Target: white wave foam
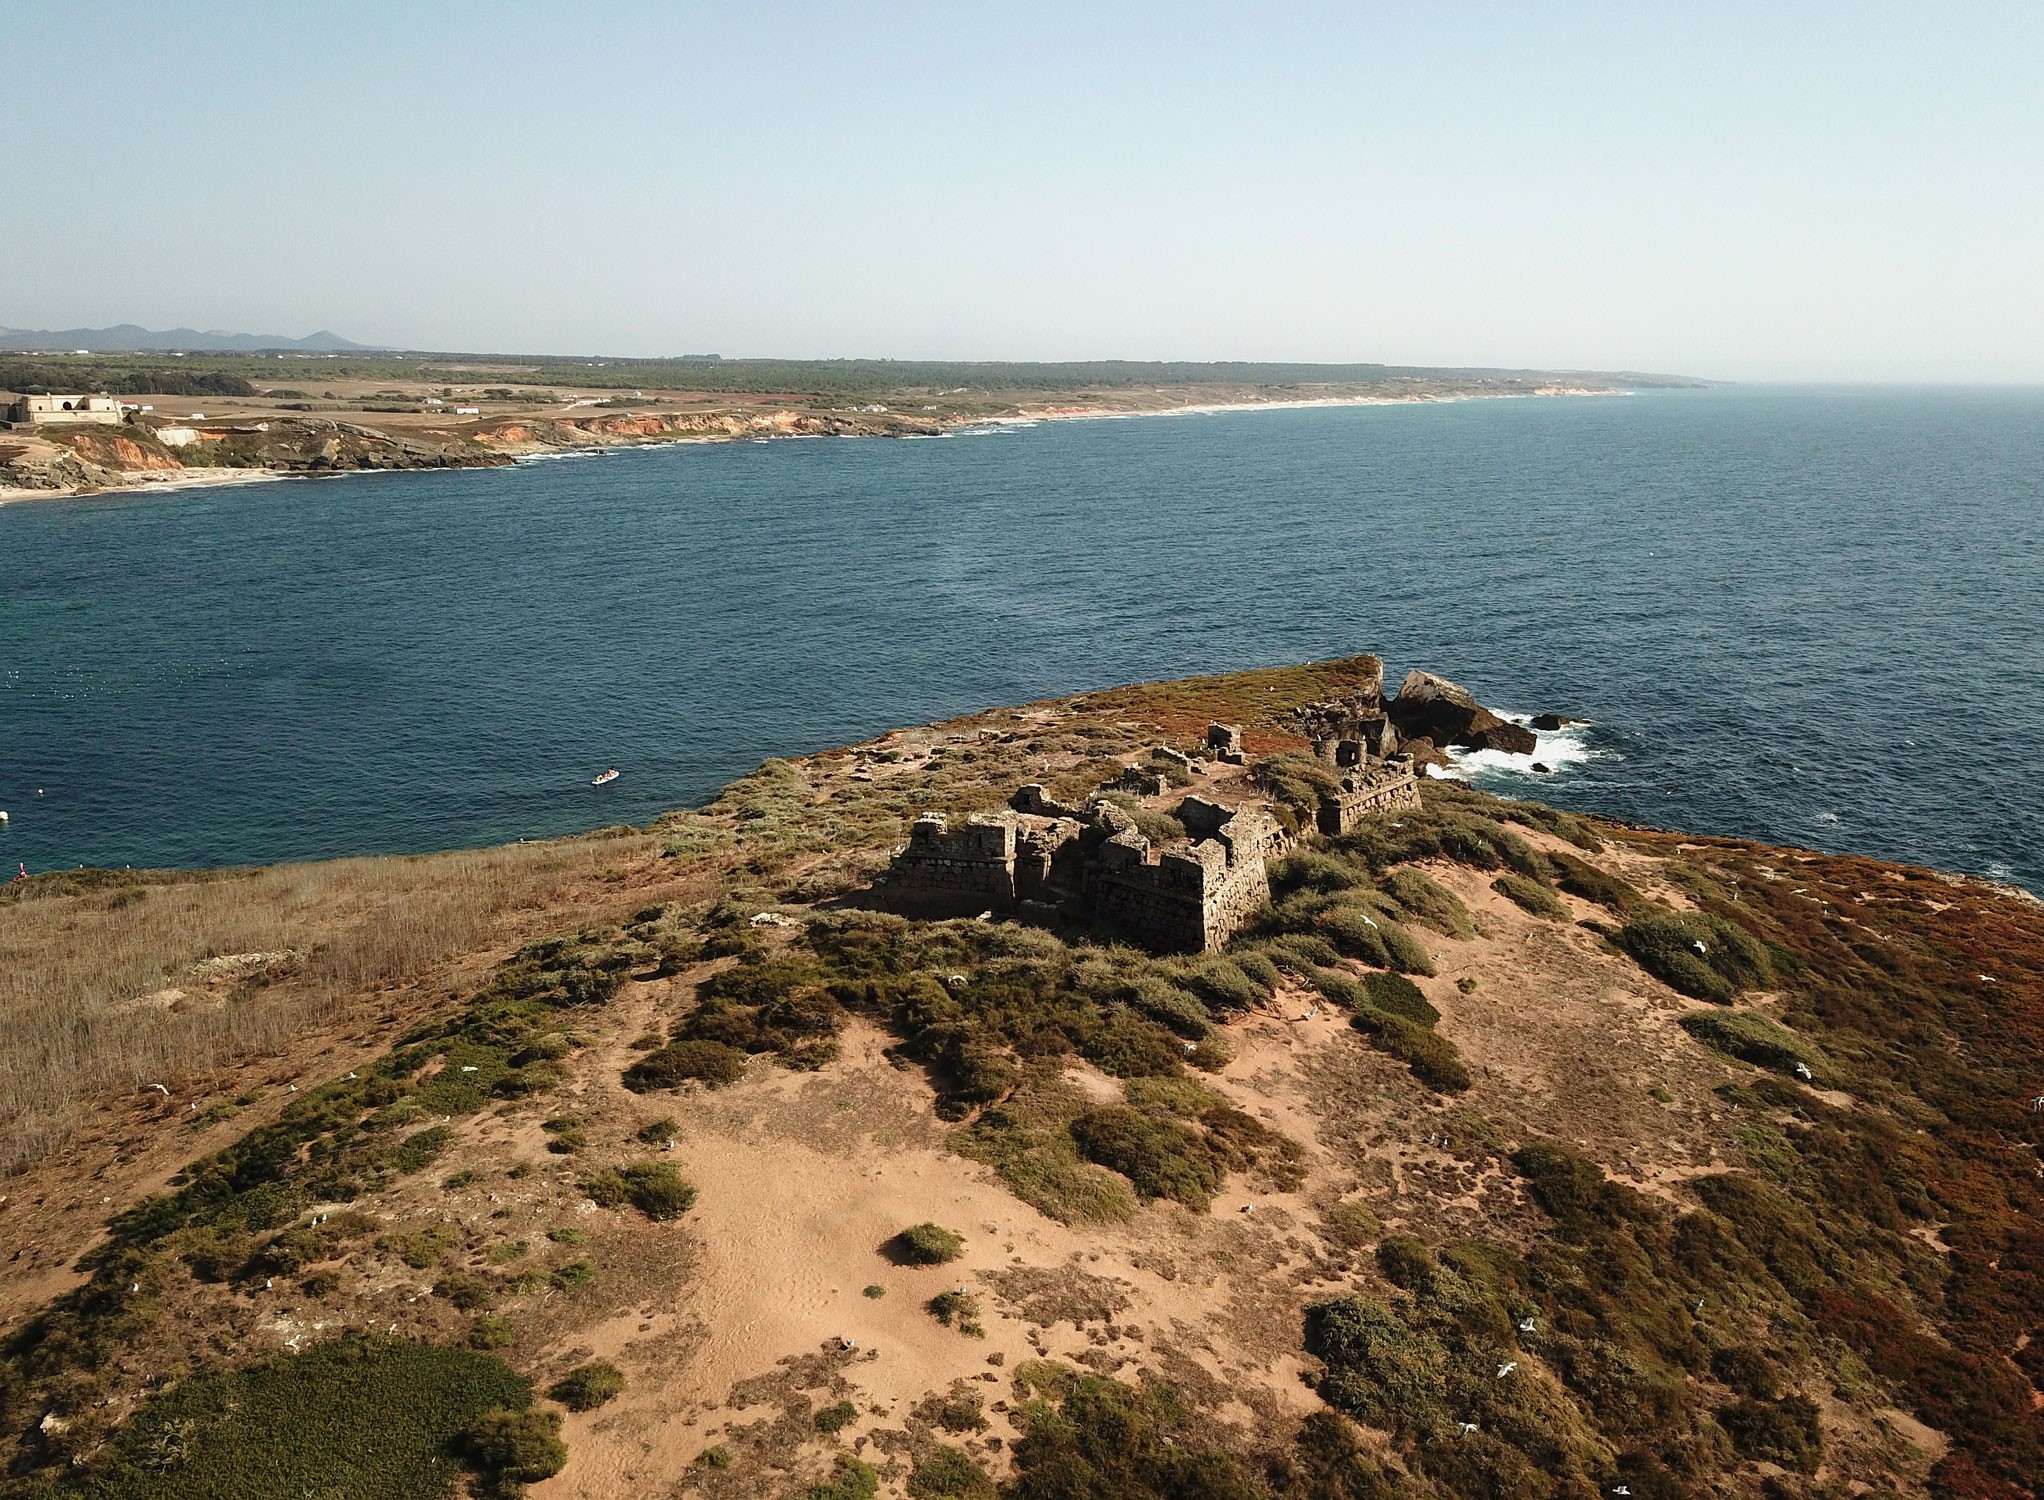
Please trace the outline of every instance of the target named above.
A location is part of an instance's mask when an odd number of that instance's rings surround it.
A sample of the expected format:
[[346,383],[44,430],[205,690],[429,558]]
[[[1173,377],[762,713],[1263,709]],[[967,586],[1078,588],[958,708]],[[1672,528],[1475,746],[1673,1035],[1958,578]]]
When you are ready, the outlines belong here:
[[[1534,752],[1520,755],[1501,751],[1451,748],[1446,752],[1453,768],[1446,774],[1453,779],[1469,780],[1508,777],[1547,779],[1549,774],[1560,775],[1613,753],[1593,746],[1589,740],[1590,723],[1578,722],[1553,731],[1534,731],[1537,743]],[[1501,718],[1530,728],[1531,715],[1498,711]]]

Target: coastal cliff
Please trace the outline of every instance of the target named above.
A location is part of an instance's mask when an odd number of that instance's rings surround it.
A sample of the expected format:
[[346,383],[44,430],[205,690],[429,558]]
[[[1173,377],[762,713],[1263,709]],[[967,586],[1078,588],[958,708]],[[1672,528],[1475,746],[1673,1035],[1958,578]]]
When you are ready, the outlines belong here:
[[[1465,743],[1494,728],[1451,682],[1413,673],[1388,702],[1374,656],[1003,707],[756,769],[707,804],[637,828],[471,855],[223,876],[84,871],[23,881],[0,899],[15,963],[74,1009],[0,1031],[9,1081],[0,1378],[15,1494],[446,1494],[457,1482],[550,1495],[1377,1497],[2029,1497],[2044,1466],[2044,1166],[2033,1099],[2044,1092],[2044,909],[2022,892],[1873,860],[1635,828],[1425,779],[1417,797],[1321,834],[1314,815],[1337,775],[1315,744]],[[1266,903],[1211,951],[1172,955],[1116,944],[1045,903],[946,920],[889,911],[884,876],[921,815],[997,816],[1026,782],[1043,817],[1093,798],[1102,823],[1171,847],[1232,807],[1276,824]],[[430,891],[472,902],[437,938],[417,918]]]
[[500,388],[489,409],[431,395],[431,384],[350,393],[352,399],[314,402],[295,389],[261,393],[237,378],[236,394],[205,396],[212,413],[170,417],[137,400],[120,426],[18,425],[0,435],[0,499],[272,477],[313,476],[365,471],[490,467],[549,452],[667,443],[842,437],[926,438],[989,422],[1061,420],[1192,411],[1616,394],[1623,385],[1403,377],[1370,385],[1285,387],[1176,385],[1151,389],[908,392],[879,391],[887,400],[793,393],[701,397],[688,393],[572,396]]

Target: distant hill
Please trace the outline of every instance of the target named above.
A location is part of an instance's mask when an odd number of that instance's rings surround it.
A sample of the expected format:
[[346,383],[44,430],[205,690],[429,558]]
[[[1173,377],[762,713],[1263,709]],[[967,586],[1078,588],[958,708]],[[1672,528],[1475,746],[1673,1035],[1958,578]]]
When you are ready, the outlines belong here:
[[376,347],[361,345],[323,329],[302,338],[212,331],[203,332],[183,327],[160,332],[125,324],[101,329],[38,330],[0,329],[0,349],[9,350],[116,352],[145,351],[179,351],[230,352],[263,350],[360,351]]

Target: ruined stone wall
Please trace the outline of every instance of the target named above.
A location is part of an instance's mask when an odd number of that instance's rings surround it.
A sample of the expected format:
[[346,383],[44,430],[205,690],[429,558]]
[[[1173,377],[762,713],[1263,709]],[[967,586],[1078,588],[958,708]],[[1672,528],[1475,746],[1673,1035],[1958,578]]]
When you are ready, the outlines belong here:
[[[1275,819],[1261,807],[1235,808],[1192,795],[1178,809],[1192,839],[1155,851],[1126,811],[1098,801],[1080,818],[1056,818],[1030,813],[976,817],[954,830],[937,814],[926,814],[913,825],[908,845],[895,854],[884,888],[884,901],[895,909],[923,915],[974,915],[984,910],[1015,911],[1022,901],[1060,903],[1076,896],[1078,910],[1154,950],[1195,952],[1222,946],[1270,900],[1266,861],[1289,845]],[[1034,785],[1017,792],[1016,803],[1033,808],[1056,807]]]
[[1321,833],[1333,836],[1346,832],[1362,819],[1402,810],[1417,811],[1421,805],[1417,780],[1410,770],[1377,767],[1355,772],[1345,777],[1340,791],[1322,796],[1317,810],[1316,825]]
[[1079,892],[1083,883],[1081,837],[1084,825],[1073,819],[1056,819],[1046,827],[1027,829],[1018,836],[1014,869],[1015,893],[1018,901],[1054,901]]
[[1127,832],[1101,845],[1087,895],[1096,916],[1150,947],[1166,951],[1199,951],[1220,947],[1270,900],[1266,861],[1277,831],[1274,822],[1266,830],[1260,814],[1236,815],[1248,827],[1224,829],[1238,847],[1216,838],[1162,850],[1151,863],[1147,839]]
[[1147,839],[1132,831],[1121,833],[1101,846],[1088,882],[1087,899],[1096,918],[1147,946],[1164,951],[1201,951],[1207,944],[1205,920],[1205,890],[1210,871],[1225,871],[1226,852],[1213,843],[1162,852],[1152,864]]
[[1016,902],[1016,826],[1011,819],[974,817],[964,827],[951,831],[942,815],[926,814],[913,824],[909,844],[892,859],[888,883],[889,903],[907,911],[969,915],[986,910],[1012,910]]

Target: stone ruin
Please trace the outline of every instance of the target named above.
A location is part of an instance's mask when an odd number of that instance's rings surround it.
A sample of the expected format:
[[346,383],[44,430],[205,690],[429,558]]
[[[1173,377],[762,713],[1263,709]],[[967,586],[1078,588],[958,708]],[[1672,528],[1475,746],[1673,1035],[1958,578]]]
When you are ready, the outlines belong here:
[[1209,725],[1206,738],[1206,746],[1216,759],[1228,764],[1240,765],[1246,763],[1242,742],[1243,731],[1241,726],[1223,724],[1216,722]]
[[[1187,837],[1155,846],[1126,809],[1098,797],[1083,808],[1062,804],[1033,782],[1018,789],[1006,811],[972,816],[956,829],[940,814],[926,813],[914,822],[907,845],[895,853],[879,894],[888,906],[920,916],[945,917],[1060,911],[1077,915],[1156,951],[1202,951],[1221,947],[1271,899],[1266,862],[1293,846],[1276,817],[1263,806],[1233,807],[1194,793],[1174,809]],[[1409,760],[1372,760],[1361,740],[1324,742],[1315,748],[1323,760],[1343,768],[1337,788],[1321,795],[1314,826],[1323,834],[1338,836],[1364,818],[1420,807],[1417,777]],[[1143,791],[1154,796],[1163,789],[1157,774],[1138,766]],[[1126,773],[1110,785],[1134,789],[1135,777]]]
[[1057,804],[1035,783],[1017,791],[1009,810],[973,816],[955,830],[940,814],[925,814],[912,825],[908,845],[894,855],[882,893],[888,906],[932,917],[1018,912],[1030,908],[1072,911],[1158,951],[1200,951],[1221,946],[1270,900],[1266,861],[1291,845],[1275,818],[1261,807],[1238,808],[1190,795],[1175,810],[1189,837],[1155,847],[1126,810],[1100,799],[1081,810]]
[[1409,757],[1395,757],[1374,763],[1364,758],[1359,741],[1324,741],[1315,750],[1342,771],[1336,791],[1322,794],[1316,811],[1317,830],[1330,837],[1346,832],[1362,819],[1402,810],[1417,811],[1421,805],[1416,771]]

